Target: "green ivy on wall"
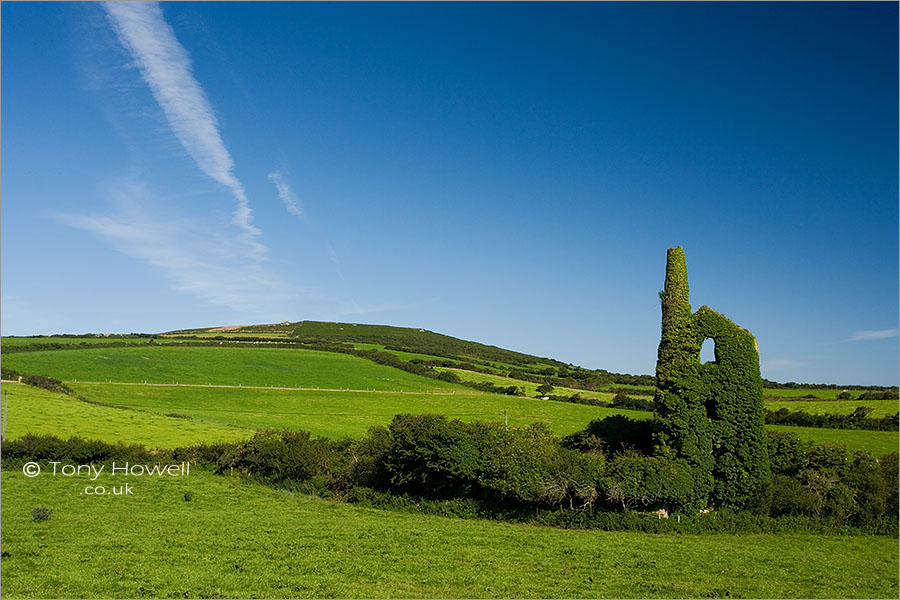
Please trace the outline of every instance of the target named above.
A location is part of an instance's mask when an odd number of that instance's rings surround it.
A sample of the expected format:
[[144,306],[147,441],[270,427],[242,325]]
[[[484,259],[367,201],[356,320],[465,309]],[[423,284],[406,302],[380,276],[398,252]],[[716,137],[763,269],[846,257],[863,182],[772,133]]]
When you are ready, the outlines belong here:
[[[764,430],[763,401],[757,343],[752,334],[706,306],[691,312],[685,255],[682,247],[668,249],[665,287],[662,296],[662,332],[657,361],[657,386],[654,403],[657,421],[654,448],[656,454],[687,462],[693,475],[693,492],[689,506],[700,509],[708,505],[735,508],[755,508],[762,501],[770,475]],[[700,349],[705,338],[715,341],[715,362],[701,364]]]

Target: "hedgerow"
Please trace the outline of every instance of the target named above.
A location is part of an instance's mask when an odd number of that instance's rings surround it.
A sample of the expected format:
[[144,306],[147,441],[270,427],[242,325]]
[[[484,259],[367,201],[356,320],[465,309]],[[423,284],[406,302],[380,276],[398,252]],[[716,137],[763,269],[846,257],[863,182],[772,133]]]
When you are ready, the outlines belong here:
[[[25,461],[70,461],[79,463],[192,461],[222,474],[235,474],[274,486],[339,500],[405,510],[468,517],[483,517],[556,526],[649,531],[679,531],[699,533],[769,531],[863,532],[896,536],[898,529],[898,453],[876,458],[866,452],[851,452],[841,445],[807,443],[787,433],[769,432],[767,440],[773,476],[763,492],[763,501],[756,511],[734,511],[722,507],[704,515],[690,509],[695,481],[686,460],[644,454],[652,448],[652,431],[646,429],[648,421],[630,421],[623,417],[595,421],[584,431],[560,441],[541,425],[509,429],[498,423],[465,423],[435,415],[397,415],[389,427],[373,427],[365,437],[354,440],[330,440],[299,431],[264,431],[243,442],[200,445],[172,450],[156,450],[75,438],[65,441],[52,436],[29,436],[2,443],[2,468],[21,468]],[[611,435],[617,423],[632,428],[633,438],[646,440],[642,448],[616,446]],[[665,508],[660,515],[648,513]]]

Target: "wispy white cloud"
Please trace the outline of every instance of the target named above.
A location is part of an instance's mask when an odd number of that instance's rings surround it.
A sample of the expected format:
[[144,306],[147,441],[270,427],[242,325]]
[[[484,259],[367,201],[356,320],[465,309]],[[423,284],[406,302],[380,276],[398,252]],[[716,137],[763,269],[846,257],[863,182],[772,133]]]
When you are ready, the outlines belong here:
[[262,232],[252,224],[252,213],[245,189],[234,173],[234,164],[222,138],[214,111],[202,87],[194,77],[190,55],[178,41],[172,29],[164,19],[160,6],[154,2],[105,2],[104,7],[122,45],[129,51],[158,104],[162,108],[171,129],[187,152],[205,174],[228,188],[239,203],[232,215],[232,223],[242,230],[241,239],[249,245],[254,256],[262,257],[268,249],[256,239]]
[[774,370],[803,367],[807,365],[807,363],[802,362],[790,359],[773,359],[762,361],[761,366],[763,369],[770,370]]
[[299,206],[299,200],[281,171],[276,171],[268,174],[268,178],[276,187],[279,198],[285,206],[288,212],[293,215],[300,216],[302,212]]
[[851,341],[860,341],[884,339],[900,336],[900,330],[896,329],[872,330],[860,331],[853,334],[850,338]]
[[266,316],[284,312],[284,308],[299,291],[285,284],[260,261],[247,255],[242,245],[233,238],[224,234],[213,223],[203,224],[193,219],[159,216],[160,199],[154,196],[141,181],[123,180],[110,187],[109,194],[112,204],[117,207],[112,215],[56,215],[57,219],[70,226],[91,232],[109,243],[117,250],[156,268],[171,282],[174,289],[189,294],[213,305],[224,306],[248,315]]

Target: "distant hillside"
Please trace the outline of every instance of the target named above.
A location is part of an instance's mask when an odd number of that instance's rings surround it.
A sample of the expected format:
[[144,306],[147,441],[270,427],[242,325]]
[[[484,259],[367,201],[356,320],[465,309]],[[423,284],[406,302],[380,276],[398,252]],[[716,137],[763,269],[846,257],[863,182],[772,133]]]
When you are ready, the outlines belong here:
[[654,386],[656,381],[652,375],[636,375],[612,373],[604,370],[590,370],[545,357],[539,357],[436,333],[425,329],[363,324],[308,321],[273,324],[221,327],[175,331],[169,335],[208,335],[214,332],[221,337],[258,335],[263,336],[280,335],[299,342],[314,344],[331,343],[379,346],[388,351],[418,355],[402,357],[409,362],[430,367],[438,366],[459,368],[515,378],[520,380],[580,389],[595,389],[616,384]]
[[361,324],[304,321],[297,324],[292,331],[292,337],[306,341],[332,341],[369,343],[383,345],[385,349],[429,355],[464,361],[504,363],[511,366],[526,366],[543,365],[557,368],[567,366],[560,361],[530,355],[436,333],[423,329]]

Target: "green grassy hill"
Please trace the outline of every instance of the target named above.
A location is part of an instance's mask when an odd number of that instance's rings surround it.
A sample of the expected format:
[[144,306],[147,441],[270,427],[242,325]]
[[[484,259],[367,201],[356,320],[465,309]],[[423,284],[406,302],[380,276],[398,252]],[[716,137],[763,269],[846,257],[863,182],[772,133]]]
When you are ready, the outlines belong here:
[[155,345],[136,347],[94,348],[14,353],[4,357],[4,366],[24,373],[45,375],[63,380],[233,385],[366,390],[371,389],[386,391],[470,391],[460,386],[419,376],[346,354],[292,348],[262,347],[171,346]]

